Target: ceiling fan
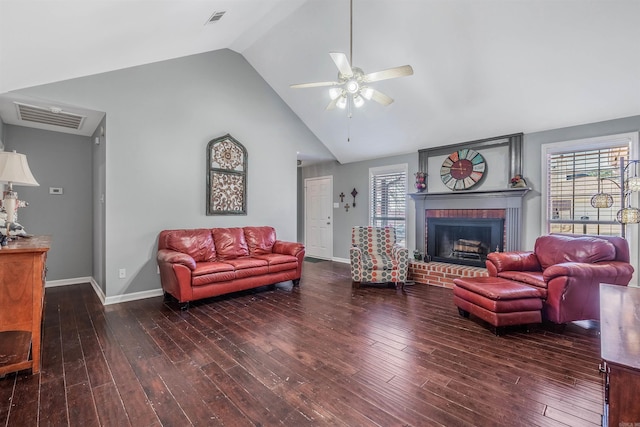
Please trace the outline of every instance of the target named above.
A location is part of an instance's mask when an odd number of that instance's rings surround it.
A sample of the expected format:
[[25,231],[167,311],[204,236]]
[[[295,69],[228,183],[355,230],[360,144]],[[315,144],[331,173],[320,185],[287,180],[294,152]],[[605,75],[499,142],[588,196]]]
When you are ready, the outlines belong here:
[[352,67],[353,33],[353,0],[350,0],[350,48],[349,59],[344,53],[334,52],[329,53],[339,72],[337,81],[330,81],[295,84],[290,85],[291,88],[304,88],[332,86],[329,92],[331,100],[325,110],[331,110],[336,107],[343,109],[349,107],[349,112],[352,104],[357,108],[362,106],[366,100],[372,100],[384,106],[391,104],[394,100],[385,94],[367,85],[378,81],[413,75],[413,68],[409,65],[401,66],[366,74],[359,67]]

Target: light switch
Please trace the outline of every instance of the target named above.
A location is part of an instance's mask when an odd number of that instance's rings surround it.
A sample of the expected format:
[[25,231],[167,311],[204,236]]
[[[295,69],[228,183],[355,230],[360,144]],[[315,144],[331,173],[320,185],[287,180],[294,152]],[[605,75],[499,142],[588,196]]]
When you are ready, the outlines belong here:
[[336,202],[333,203],[333,208],[339,208],[340,206],[340,204]]

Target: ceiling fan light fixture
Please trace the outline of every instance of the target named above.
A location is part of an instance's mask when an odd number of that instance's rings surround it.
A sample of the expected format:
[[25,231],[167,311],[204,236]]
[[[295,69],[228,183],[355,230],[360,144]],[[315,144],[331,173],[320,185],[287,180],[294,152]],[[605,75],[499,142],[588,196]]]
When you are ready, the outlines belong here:
[[329,95],[332,101],[343,95],[343,90],[339,88],[334,88],[336,87],[329,89]]
[[347,100],[346,96],[342,95],[338,100],[336,104],[337,107],[341,109],[345,109],[347,104]]
[[361,96],[367,100],[371,100],[374,92],[373,89],[372,89],[368,87],[363,87],[360,92]]
[[345,86],[346,91],[353,95],[354,94],[358,93],[360,86],[358,82],[354,79],[348,80]]
[[354,106],[357,108],[362,107],[360,106],[364,105],[365,101],[363,97],[357,94],[353,97]]

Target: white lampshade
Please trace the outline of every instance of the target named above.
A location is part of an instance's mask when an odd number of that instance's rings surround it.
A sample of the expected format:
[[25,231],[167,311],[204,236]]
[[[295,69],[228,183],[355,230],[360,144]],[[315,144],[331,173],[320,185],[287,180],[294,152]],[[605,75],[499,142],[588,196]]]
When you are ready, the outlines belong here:
[[26,156],[26,155],[14,152],[0,151],[0,182],[10,183],[14,185],[35,186],[40,186],[30,171]]
[[357,108],[361,107],[365,102],[363,98],[359,95],[355,95],[353,98],[354,106]]

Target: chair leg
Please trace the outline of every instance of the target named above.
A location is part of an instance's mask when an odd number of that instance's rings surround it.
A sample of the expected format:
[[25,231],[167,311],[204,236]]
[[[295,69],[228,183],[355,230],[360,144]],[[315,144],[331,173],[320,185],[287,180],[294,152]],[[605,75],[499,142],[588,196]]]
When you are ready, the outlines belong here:
[[352,281],[352,287],[356,288],[360,288],[360,286],[361,282],[357,281]]

